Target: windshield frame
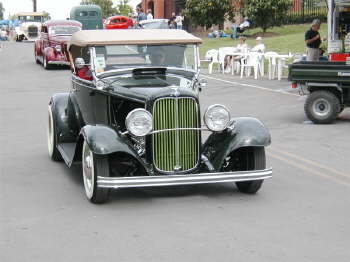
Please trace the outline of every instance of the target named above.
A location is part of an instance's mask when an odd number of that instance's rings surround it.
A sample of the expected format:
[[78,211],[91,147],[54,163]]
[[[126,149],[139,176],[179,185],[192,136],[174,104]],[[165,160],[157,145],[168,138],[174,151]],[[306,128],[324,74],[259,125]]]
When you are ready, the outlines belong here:
[[91,70],[93,74],[96,78],[104,78],[104,76],[108,75],[108,76],[114,73],[119,73],[136,69],[145,68],[165,68],[170,70],[174,70],[192,72],[196,75],[199,74],[200,66],[199,52],[199,48],[198,44],[193,44],[194,48],[193,49],[194,61],[195,65],[195,69],[188,69],[180,67],[162,66],[135,66],[125,67],[117,69],[110,70],[99,73],[96,72],[96,64],[95,66],[96,58],[96,51],[95,46],[91,46],[89,47],[90,53],[90,64]]
[[[60,36],[70,36],[74,33],[79,31],[82,30],[81,27],[77,26],[67,25],[53,25],[49,27],[48,30],[49,35]],[[51,28],[55,28],[53,27],[64,27],[75,28],[79,29],[71,34],[54,34],[51,32]]]

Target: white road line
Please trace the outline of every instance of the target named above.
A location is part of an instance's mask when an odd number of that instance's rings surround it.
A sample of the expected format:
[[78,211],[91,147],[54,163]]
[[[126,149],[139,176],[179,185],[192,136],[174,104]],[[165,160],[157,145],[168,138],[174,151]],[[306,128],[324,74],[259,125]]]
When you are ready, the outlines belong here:
[[255,85],[247,84],[236,82],[225,80],[213,77],[210,77],[206,75],[201,75],[206,78],[223,82],[228,83],[234,85],[244,86],[251,87],[262,90],[272,92],[279,93],[287,95],[296,96],[300,96],[296,94],[295,94],[280,90],[276,90],[263,87]]

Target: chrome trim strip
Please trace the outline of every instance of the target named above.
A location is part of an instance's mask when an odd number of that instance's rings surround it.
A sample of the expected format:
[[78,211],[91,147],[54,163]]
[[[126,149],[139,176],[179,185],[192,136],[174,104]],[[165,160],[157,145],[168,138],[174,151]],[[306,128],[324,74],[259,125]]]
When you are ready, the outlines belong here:
[[121,188],[144,187],[170,186],[181,185],[207,184],[210,183],[219,183],[238,182],[245,181],[262,180],[267,179],[272,177],[272,168],[263,170],[247,171],[225,172],[206,173],[196,174],[174,175],[150,176],[126,177],[105,177],[97,176],[97,186],[101,188],[112,188],[116,189]]

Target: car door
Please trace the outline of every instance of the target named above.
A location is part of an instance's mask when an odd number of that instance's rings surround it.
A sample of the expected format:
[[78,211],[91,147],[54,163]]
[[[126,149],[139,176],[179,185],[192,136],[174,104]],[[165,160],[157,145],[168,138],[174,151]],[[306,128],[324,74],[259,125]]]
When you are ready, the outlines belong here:
[[40,34],[40,37],[37,42],[37,55],[42,58],[43,57],[44,47],[45,38],[47,37],[47,26],[42,26]]
[[75,112],[77,112],[79,116],[79,121],[81,126],[89,124],[95,124],[94,111],[92,107],[92,97],[94,94],[95,89],[93,83],[89,81],[84,80],[73,74],[72,77],[72,86],[70,94],[71,100],[75,108]]

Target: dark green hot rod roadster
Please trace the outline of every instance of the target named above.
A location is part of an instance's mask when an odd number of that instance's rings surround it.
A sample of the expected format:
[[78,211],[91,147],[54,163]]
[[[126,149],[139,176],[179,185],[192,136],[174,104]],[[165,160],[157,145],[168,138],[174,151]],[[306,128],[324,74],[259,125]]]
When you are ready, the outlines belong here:
[[[269,145],[271,140],[269,131],[259,120],[252,118],[231,118],[230,113],[225,106],[216,104],[209,107],[203,114],[205,126],[201,126],[201,117],[198,94],[205,81],[198,80],[199,68],[198,46],[201,40],[182,30],[97,30],[93,31],[81,31],[74,34],[68,46],[68,54],[72,67],[72,84],[70,92],[55,94],[49,102],[48,135],[48,146],[50,157],[55,161],[63,160],[69,166],[76,162],[82,162],[83,179],[86,195],[92,203],[102,203],[108,199],[109,190],[121,188],[173,186],[210,183],[235,182],[240,191],[246,193],[254,193],[259,190],[264,180],[271,177],[272,169],[266,169],[265,146]],[[212,132],[206,142],[202,143],[202,135],[204,131]]]

